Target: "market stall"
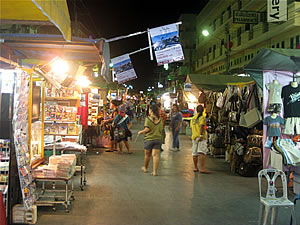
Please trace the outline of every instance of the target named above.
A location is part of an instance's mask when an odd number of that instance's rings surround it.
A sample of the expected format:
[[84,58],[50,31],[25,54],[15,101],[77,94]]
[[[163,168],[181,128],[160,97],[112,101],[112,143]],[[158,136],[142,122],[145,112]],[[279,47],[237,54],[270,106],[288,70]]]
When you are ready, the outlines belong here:
[[256,57],[249,63],[245,69],[256,81],[259,86],[263,91],[264,95],[263,111],[264,111],[264,153],[264,168],[271,167],[288,171],[295,171],[294,187],[298,187],[294,190],[299,194],[299,178],[298,174],[300,163],[300,154],[299,145],[292,141],[295,136],[300,134],[300,103],[299,99],[300,93],[299,77],[298,73],[300,70],[300,54],[299,50],[287,49],[262,49]]
[[[1,94],[2,99],[0,103],[4,103],[3,97],[8,100],[5,106],[12,115],[11,119],[7,121],[1,121],[1,132],[0,170],[5,170],[4,177],[0,171],[1,179],[6,182],[0,186],[7,195],[6,198],[8,221],[32,223],[36,222],[37,206],[64,204],[66,212],[74,196],[73,189],[68,187],[72,182],[75,171],[80,171],[80,186],[82,190],[86,182],[85,169],[86,147],[75,143],[80,142],[81,128],[81,116],[79,112],[82,88],[75,84],[82,76],[87,67],[96,64],[102,65],[98,75],[107,78],[105,70],[106,66],[103,55],[99,55],[98,40],[74,38],[75,42],[66,42],[61,35],[0,34],[5,43],[0,45],[6,50],[1,52],[0,65],[14,70],[11,83],[8,79],[8,73],[0,78],[7,83],[0,84]],[[52,198],[49,202],[48,189],[49,185],[43,185],[41,190],[39,183],[65,182],[65,188],[61,190],[63,195],[57,193],[57,199],[52,194]],[[63,72],[63,61],[68,63],[70,72]],[[59,61],[59,69],[57,75],[52,66]],[[23,196],[18,197],[18,185]],[[10,160],[8,173],[7,170],[7,160]],[[18,182],[12,174],[18,174]],[[10,133],[9,137],[1,135]],[[7,92],[12,94],[8,99]],[[44,139],[44,135],[50,137]],[[22,59],[17,58],[22,55]],[[1,69],[0,74],[4,74]]]
[[226,75],[188,75],[186,82],[191,84],[193,91],[193,85],[198,96],[194,96],[205,105],[207,116],[208,145],[212,155],[217,156],[226,156],[225,160],[230,162],[232,172],[236,172],[244,176],[254,175],[260,167],[262,159],[261,146],[262,133],[259,128],[261,119],[259,119],[250,124],[251,120],[248,124],[242,124],[240,117],[244,118],[244,115],[251,111],[254,108],[260,109],[262,94],[257,88],[252,78],[248,76]]

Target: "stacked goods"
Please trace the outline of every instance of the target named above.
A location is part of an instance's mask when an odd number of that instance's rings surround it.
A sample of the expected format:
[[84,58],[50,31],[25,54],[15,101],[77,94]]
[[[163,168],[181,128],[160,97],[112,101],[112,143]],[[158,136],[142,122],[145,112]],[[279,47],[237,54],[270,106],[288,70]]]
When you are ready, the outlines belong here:
[[74,154],[65,154],[58,156],[54,156],[54,155],[49,158],[49,165],[42,165],[33,171],[33,176],[36,178],[43,178],[47,177],[54,178],[68,178],[72,176],[75,171],[76,161],[76,155]]
[[73,173],[74,173],[76,164],[76,155],[74,154],[63,154],[60,156],[51,156],[49,159],[49,165],[56,166],[57,166],[56,171],[56,177],[65,178],[71,177]]
[[35,224],[37,221],[37,207],[34,205],[31,210],[26,210],[22,204],[18,204],[13,207],[13,223],[20,224],[25,224],[23,223],[30,224]]
[[53,165],[42,165],[40,166],[34,170],[33,171],[33,177],[36,178],[41,178],[48,177],[55,178],[56,176],[56,174],[57,166]]

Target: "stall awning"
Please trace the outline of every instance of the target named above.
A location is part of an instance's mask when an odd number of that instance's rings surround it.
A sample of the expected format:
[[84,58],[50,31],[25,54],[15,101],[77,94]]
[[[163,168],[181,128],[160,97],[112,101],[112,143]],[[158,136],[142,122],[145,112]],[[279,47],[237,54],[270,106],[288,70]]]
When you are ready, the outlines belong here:
[[190,82],[195,85],[196,85],[198,89],[203,90],[210,90],[219,91],[224,89],[229,85],[236,85],[240,86],[241,85],[246,85],[252,82],[253,84],[253,79],[250,77],[245,77],[234,75],[211,75],[195,74],[191,74],[187,76],[187,82],[191,81]]
[[11,23],[36,24],[52,24],[56,26],[60,30],[64,37],[65,41],[71,41],[71,24],[70,17],[66,0],[21,0],[1,0],[0,5],[0,20],[4,23]]
[[252,76],[257,83],[261,89],[263,85],[263,71],[265,70],[282,71],[286,71],[295,73],[300,71],[300,49],[270,49],[264,48],[260,50],[258,55],[252,59],[250,63],[246,66],[244,70]]
[[110,74],[109,65],[110,54],[109,49],[109,44],[105,43],[103,39],[95,39],[72,37],[72,41],[70,42],[65,41],[62,35],[27,34],[0,34],[0,38],[4,40],[4,44],[0,44],[0,48],[4,46],[12,51],[15,59],[16,58],[24,64],[31,64],[33,67],[37,64],[44,64],[56,57],[59,57],[68,61],[72,61],[87,67],[93,66],[98,64],[101,69],[99,73],[104,77],[107,82],[111,82],[111,78]]

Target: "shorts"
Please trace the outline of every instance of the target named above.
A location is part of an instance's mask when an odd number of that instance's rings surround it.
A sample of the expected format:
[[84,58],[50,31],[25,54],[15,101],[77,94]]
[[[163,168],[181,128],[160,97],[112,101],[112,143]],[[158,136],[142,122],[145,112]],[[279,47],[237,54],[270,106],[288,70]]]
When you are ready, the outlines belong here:
[[269,104],[267,111],[267,112],[272,113],[281,113],[282,104]]
[[290,118],[286,118],[285,122],[285,126],[282,132],[283,133],[289,135],[295,135],[295,127],[296,129],[296,134],[300,134],[300,117],[292,117]]
[[208,151],[207,145],[207,141],[205,139],[199,142],[199,138],[194,139],[196,140],[192,140],[192,156],[197,156],[201,153],[202,153],[206,155]]
[[160,140],[145,140],[144,145],[144,149],[147,150],[151,151],[151,150],[155,149],[160,150],[161,148],[162,141]]

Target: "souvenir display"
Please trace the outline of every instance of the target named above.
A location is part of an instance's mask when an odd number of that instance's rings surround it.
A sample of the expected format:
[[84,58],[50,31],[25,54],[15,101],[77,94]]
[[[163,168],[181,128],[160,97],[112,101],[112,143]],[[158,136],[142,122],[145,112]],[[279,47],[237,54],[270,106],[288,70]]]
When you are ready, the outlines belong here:
[[56,103],[47,103],[45,106],[45,119],[46,121],[50,120],[67,121],[76,121],[77,109],[76,107],[67,107],[55,104]]
[[16,82],[15,86],[14,105],[13,125],[14,135],[14,141],[17,159],[20,183],[22,194],[24,207],[29,210],[31,209],[34,203],[35,199],[35,185],[32,178],[31,169],[28,163],[30,161],[28,157],[29,156],[28,139],[28,115],[29,93],[29,76],[23,71],[17,74]]

